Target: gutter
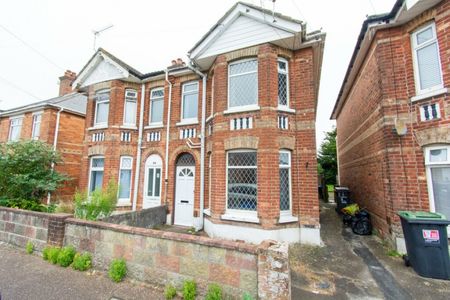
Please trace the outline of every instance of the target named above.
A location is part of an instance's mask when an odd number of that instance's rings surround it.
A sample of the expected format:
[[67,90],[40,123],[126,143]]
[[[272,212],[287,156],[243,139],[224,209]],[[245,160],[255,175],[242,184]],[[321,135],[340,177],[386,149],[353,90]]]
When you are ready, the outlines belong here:
[[[57,113],[56,125],[55,130],[53,145],[53,151],[56,151],[57,147],[58,138],[60,121],[60,116],[61,112],[65,109],[63,107],[59,107],[59,109]],[[51,194],[52,193],[48,192],[47,197],[47,205],[50,205],[51,198]],[[56,163],[52,162],[51,166],[51,170],[52,174],[54,172],[55,164]],[[56,105],[53,106],[57,107]]]
[[168,159],[169,154],[170,132],[170,123],[172,95],[172,84],[169,80],[168,77],[169,71],[167,68],[165,71],[165,81],[168,83],[169,87],[168,103],[167,122],[166,135],[165,156],[165,165],[164,172],[165,170],[164,187],[165,203],[167,206],[168,202],[167,198],[168,190],[168,165],[169,157]]
[[200,204],[200,222],[198,230],[203,229],[204,219],[204,195],[205,173],[205,134],[206,112],[206,92],[207,74],[201,72],[197,69],[189,65],[188,64],[188,68],[190,69],[201,77],[202,77],[202,112],[201,123],[200,146]]
[[144,107],[145,95],[145,84],[141,84],[141,98],[139,120],[138,139],[136,163],[135,171],[135,175],[133,195],[132,211],[136,211],[139,180],[140,172],[142,149],[143,124]]

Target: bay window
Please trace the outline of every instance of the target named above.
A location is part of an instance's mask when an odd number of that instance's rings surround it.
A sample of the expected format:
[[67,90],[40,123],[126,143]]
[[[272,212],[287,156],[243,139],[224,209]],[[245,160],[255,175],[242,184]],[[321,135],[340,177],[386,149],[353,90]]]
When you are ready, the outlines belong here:
[[94,127],[103,126],[107,126],[108,123],[109,105],[110,98],[109,91],[98,91],[95,97],[95,110],[94,123]]
[[288,62],[286,59],[282,58],[278,58],[277,64],[278,66],[278,106],[285,107],[289,107],[289,87],[288,66]]
[[284,151],[280,151],[279,158],[279,170],[280,192],[280,214],[286,214],[291,215],[291,155],[290,151]]
[[120,159],[119,182],[119,194],[118,201],[120,205],[121,201],[123,203],[129,203],[131,198],[131,192],[132,166],[133,158],[129,156],[122,156]]
[[91,193],[97,189],[101,189],[102,187],[103,182],[104,166],[104,157],[92,157],[91,159],[90,166],[89,187],[89,193]]
[[248,150],[242,150],[238,151],[230,151],[227,155],[227,210],[254,211],[256,212],[257,208],[257,155],[256,151]]

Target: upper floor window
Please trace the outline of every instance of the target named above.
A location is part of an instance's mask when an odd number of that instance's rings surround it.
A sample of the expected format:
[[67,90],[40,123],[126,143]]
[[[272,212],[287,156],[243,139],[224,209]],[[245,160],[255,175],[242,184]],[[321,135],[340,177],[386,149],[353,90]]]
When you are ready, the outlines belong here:
[[16,141],[20,139],[23,117],[18,117],[10,119],[10,124],[9,141]]
[[137,97],[137,92],[134,90],[126,90],[125,93],[125,97],[124,118],[124,125],[128,125],[135,126],[136,124],[136,117]]
[[110,98],[109,91],[98,91],[95,97],[95,111],[94,122],[94,126],[107,126],[108,123],[109,105]]
[[192,82],[183,84],[182,91],[182,121],[197,121],[198,107],[198,82]]
[[163,120],[164,97],[164,96],[164,88],[156,88],[150,91],[150,112],[149,123],[152,124],[162,124]]
[[282,58],[278,58],[278,104],[279,106],[288,107],[289,105],[289,88],[288,67],[288,62],[286,59]]
[[40,130],[42,115],[40,112],[39,114],[35,114],[33,115],[32,132],[32,139],[39,139],[40,135]]
[[430,24],[421,28],[413,33],[411,37],[412,41],[414,66],[416,91],[418,95],[437,89],[442,88],[443,85],[438,43],[436,33],[435,23]]
[[230,63],[228,71],[228,109],[239,108],[245,109],[252,106],[256,106],[258,102],[258,64],[256,59],[248,59]]

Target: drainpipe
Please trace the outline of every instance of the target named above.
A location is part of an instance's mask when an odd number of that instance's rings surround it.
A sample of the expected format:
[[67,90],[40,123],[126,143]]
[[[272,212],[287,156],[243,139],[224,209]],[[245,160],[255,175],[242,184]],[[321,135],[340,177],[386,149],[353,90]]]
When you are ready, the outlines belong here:
[[143,127],[144,106],[145,96],[145,85],[146,84],[142,83],[141,88],[141,101],[139,119],[138,138],[136,164],[135,178],[134,182],[133,199],[132,210],[136,212],[139,180],[141,160],[142,145]]
[[165,71],[165,81],[168,83],[169,87],[168,103],[167,122],[166,135],[165,160],[164,158],[165,164],[165,172],[164,187],[165,203],[167,206],[168,202],[167,200],[168,188],[168,168],[169,154],[170,132],[170,125],[171,113],[172,91],[172,83],[169,81],[168,76],[169,71],[167,68]]
[[[59,109],[57,113],[56,125],[55,130],[53,145],[53,151],[56,151],[57,147],[58,138],[60,121],[60,116],[61,112],[65,109],[63,107],[59,107]],[[50,205],[51,195],[50,191],[49,193],[48,191],[47,198],[47,205]],[[51,168],[51,172],[53,173],[55,167],[55,163],[53,162],[52,161]]]
[[201,153],[200,158],[200,229],[203,229],[204,219],[204,193],[205,165],[205,134],[206,112],[206,88],[207,74],[201,72],[192,66],[187,66],[202,78],[202,115],[201,119],[200,150]]

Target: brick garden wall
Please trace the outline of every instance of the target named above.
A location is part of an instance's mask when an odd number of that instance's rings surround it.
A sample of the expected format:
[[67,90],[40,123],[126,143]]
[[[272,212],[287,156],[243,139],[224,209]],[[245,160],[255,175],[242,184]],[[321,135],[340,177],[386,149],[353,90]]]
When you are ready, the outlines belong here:
[[134,211],[121,213],[110,216],[101,220],[108,223],[125,225],[144,228],[153,228],[157,226],[162,225],[166,223],[166,218],[167,206],[158,206],[150,208],[146,209],[143,209],[139,211]]

